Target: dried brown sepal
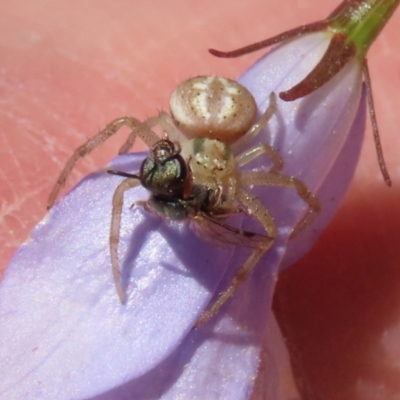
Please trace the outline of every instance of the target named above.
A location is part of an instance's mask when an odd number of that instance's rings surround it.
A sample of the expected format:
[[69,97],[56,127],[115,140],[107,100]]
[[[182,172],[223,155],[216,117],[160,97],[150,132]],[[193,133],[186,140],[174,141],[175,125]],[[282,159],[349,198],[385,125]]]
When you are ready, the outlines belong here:
[[388,172],[384,158],[383,153],[378,127],[373,99],[371,80],[370,78],[367,60],[365,57],[363,64],[363,73],[364,81],[366,86],[368,107],[372,126],[375,145],[378,161],[381,172],[386,184],[390,187],[392,184],[391,179]]
[[347,42],[347,36],[342,33],[335,33],[332,38],[330,43],[323,57],[311,72],[299,83],[287,91],[279,93],[279,97],[285,101],[293,101],[309,94],[313,92],[325,84],[335,75],[342,70],[347,63],[357,54],[357,47],[351,42]]
[[213,49],[208,50],[211,54],[217,57],[224,58],[234,58],[257,51],[264,48],[269,47],[287,40],[290,39],[301,36],[308,33],[312,33],[325,30],[329,27],[330,22],[326,20],[323,20],[297,27],[267,39],[244,47],[231,51],[226,52]]

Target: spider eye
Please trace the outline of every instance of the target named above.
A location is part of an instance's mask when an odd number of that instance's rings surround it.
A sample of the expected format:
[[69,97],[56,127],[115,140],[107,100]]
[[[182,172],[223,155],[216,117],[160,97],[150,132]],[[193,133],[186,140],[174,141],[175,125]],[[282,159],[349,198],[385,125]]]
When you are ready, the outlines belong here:
[[219,140],[227,144],[232,144],[247,132],[253,124],[257,113],[257,106],[253,96],[244,86],[233,80],[215,76],[201,76],[187,80],[179,85],[171,96],[170,103],[171,113],[177,125],[187,138],[199,137]]
[[141,168],[141,184],[155,196],[182,197],[188,175],[188,169],[185,161],[180,153],[180,146],[168,140],[161,140],[154,145],[149,154],[143,162]]

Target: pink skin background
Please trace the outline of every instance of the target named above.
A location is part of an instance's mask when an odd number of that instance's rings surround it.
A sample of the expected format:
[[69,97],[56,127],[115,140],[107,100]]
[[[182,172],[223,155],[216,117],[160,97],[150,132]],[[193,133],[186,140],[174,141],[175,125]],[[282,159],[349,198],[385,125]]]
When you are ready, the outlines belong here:
[[[204,74],[220,74],[235,79],[260,56],[263,52],[232,60],[219,60],[206,53],[209,46],[226,51],[263,39],[298,25],[324,18],[337,6],[337,0],[250,0],[242,1],[206,0],[201,2],[178,0],[131,1],[127,0],[64,0],[50,1],[2,0],[0,7],[0,225],[0,271],[4,271],[12,254],[46,212],[46,200],[59,171],[75,148],[117,116],[132,115],[142,119],[168,108],[169,94],[178,83],[189,77]],[[396,365],[400,359],[400,191],[400,71],[399,46],[400,12],[398,10],[369,53],[376,107],[387,162],[394,185],[390,190],[384,184],[378,170],[369,124],[361,159],[354,181],[339,213],[311,252],[293,267],[281,274],[275,297],[274,308],[288,343],[296,378],[304,398],[345,399],[366,399],[382,385],[386,399],[400,395],[400,371]],[[105,164],[116,154],[122,136],[113,139],[78,166],[68,183],[69,189],[85,175]]]

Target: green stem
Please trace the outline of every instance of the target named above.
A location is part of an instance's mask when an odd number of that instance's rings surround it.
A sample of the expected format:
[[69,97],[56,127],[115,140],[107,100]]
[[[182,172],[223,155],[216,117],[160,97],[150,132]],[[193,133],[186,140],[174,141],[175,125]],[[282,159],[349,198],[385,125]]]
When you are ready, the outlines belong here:
[[328,18],[331,23],[331,28],[337,31],[344,33],[347,37],[347,42],[351,42],[356,46],[359,55],[364,56],[369,48],[386,24],[400,3],[400,0],[345,0],[339,6]]

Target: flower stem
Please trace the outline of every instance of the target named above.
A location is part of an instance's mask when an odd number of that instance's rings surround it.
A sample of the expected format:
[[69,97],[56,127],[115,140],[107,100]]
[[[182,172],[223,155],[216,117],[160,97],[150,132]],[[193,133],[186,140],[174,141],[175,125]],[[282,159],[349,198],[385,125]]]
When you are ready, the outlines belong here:
[[400,0],[345,0],[339,6],[328,18],[330,22],[330,28],[346,34],[348,42],[352,42],[357,47],[359,55],[364,57],[369,48],[386,24],[400,3]]

